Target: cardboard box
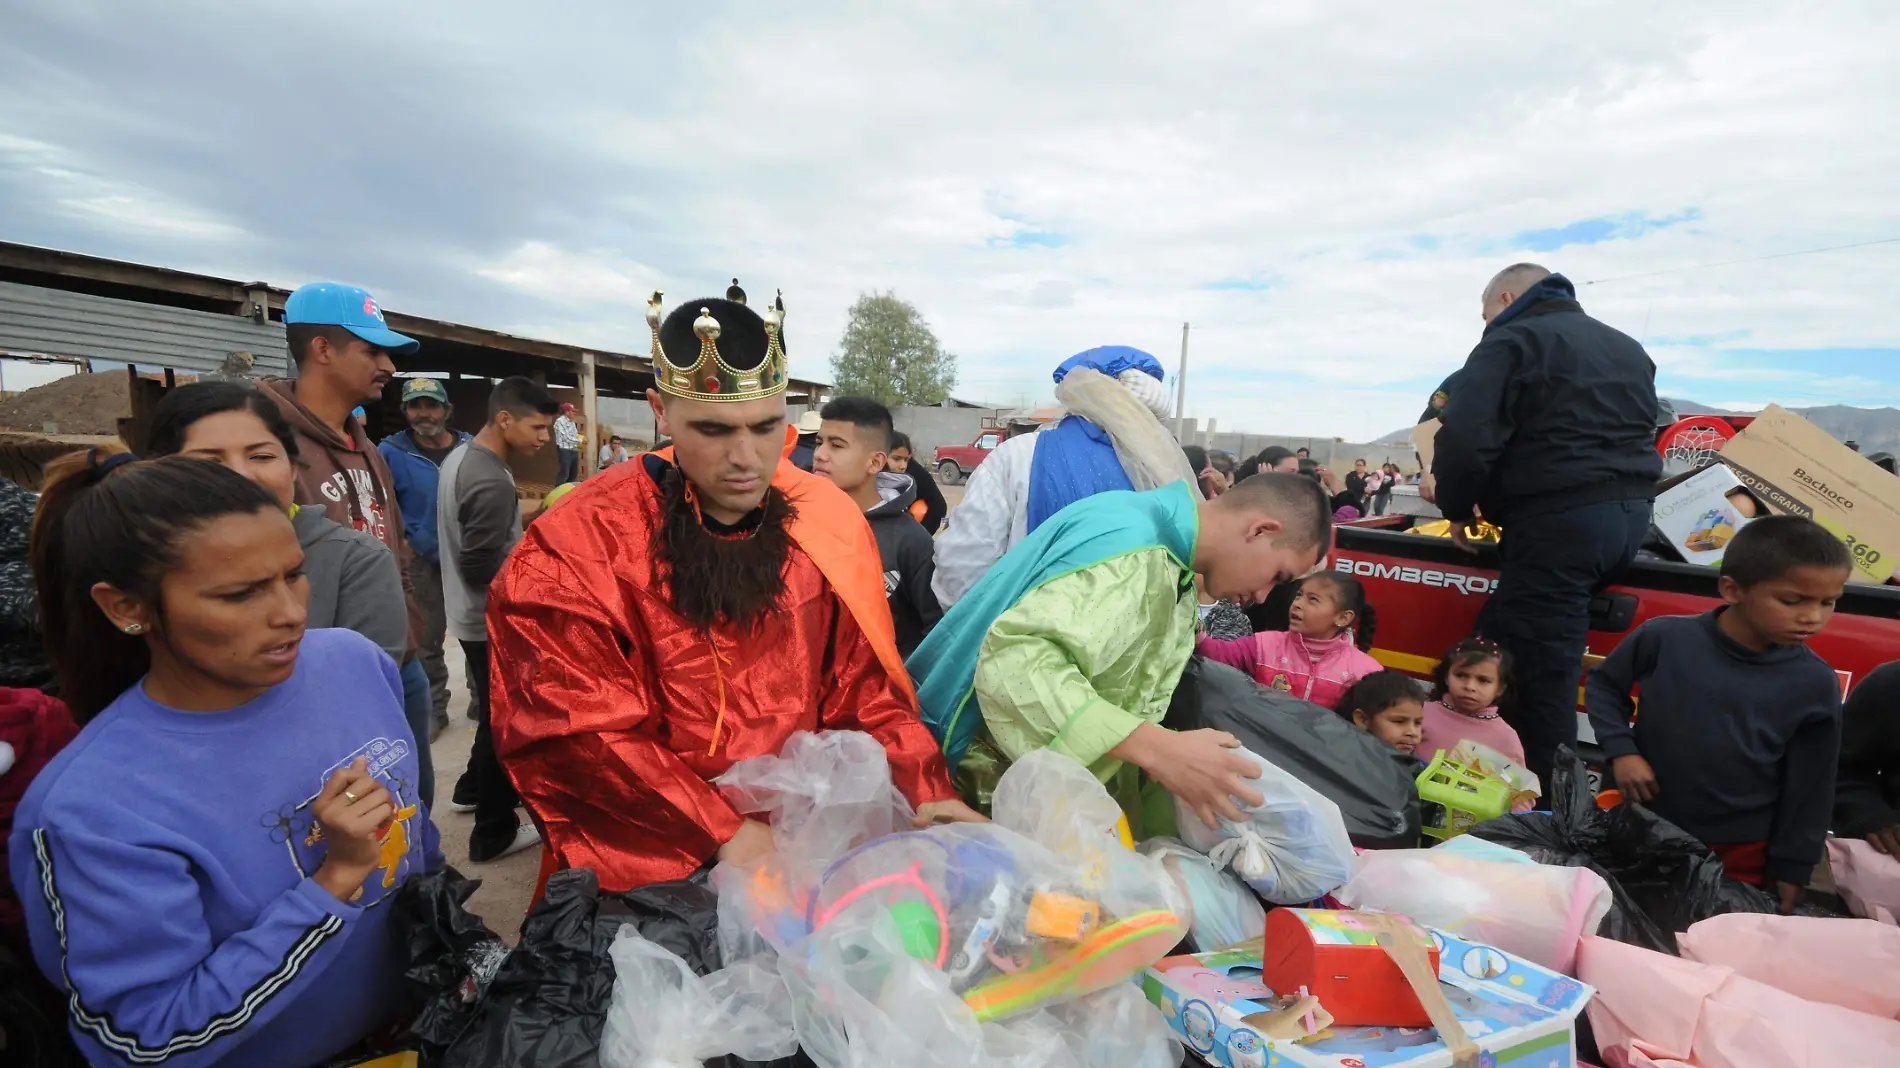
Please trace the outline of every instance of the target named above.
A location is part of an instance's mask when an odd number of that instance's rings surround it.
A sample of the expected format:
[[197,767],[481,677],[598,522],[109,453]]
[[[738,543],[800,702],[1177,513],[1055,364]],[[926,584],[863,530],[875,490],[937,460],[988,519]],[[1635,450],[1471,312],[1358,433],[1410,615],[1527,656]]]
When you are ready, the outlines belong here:
[[1718,462],[1692,474],[1659,493],[1654,506],[1654,524],[1664,535],[1673,551],[1686,562],[1710,566],[1719,566],[1725,553],[1727,544],[1747,521],[1732,495],[1745,497],[1748,492],[1733,470]]
[[[1264,1036],[1249,1019],[1260,1020],[1276,993],[1260,983],[1260,955],[1252,949],[1233,949],[1162,959],[1143,976],[1144,991],[1191,1050],[1208,1064],[1229,1068],[1449,1068],[1452,1055],[1431,1028],[1330,1026],[1311,1038],[1288,1040]],[[1576,1068],[1574,1021],[1595,992],[1590,986],[1488,947],[1433,929],[1431,935],[1439,950],[1439,979],[1456,1015],[1494,1068]]]
[[1772,405],[1722,448],[1721,458],[1758,500],[1775,512],[1811,517],[1846,542],[1854,559],[1856,581],[1884,583],[1900,565],[1900,480],[1844,445],[1802,417]]

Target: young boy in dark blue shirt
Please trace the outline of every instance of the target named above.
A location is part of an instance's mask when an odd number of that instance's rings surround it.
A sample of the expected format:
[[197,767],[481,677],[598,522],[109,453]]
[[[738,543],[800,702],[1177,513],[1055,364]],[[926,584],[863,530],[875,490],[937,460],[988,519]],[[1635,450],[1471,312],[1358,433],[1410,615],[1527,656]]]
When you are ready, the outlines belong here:
[[[1804,644],[1826,625],[1850,575],[1851,561],[1841,541],[1810,519],[1778,516],[1758,519],[1744,526],[1727,548],[1718,585],[1725,605],[1705,615],[1652,619],[1630,634],[1590,676],[1585,692],[1588,713],[1624,798],[1642,803],[1714,849],[1730,876],[1768,889],[1790,913],[1822,854],[1833,798],[1841,725],[1841,690],[1837,674]],[[1630,691],[1640,685],[1640,713],[1636,708]]]

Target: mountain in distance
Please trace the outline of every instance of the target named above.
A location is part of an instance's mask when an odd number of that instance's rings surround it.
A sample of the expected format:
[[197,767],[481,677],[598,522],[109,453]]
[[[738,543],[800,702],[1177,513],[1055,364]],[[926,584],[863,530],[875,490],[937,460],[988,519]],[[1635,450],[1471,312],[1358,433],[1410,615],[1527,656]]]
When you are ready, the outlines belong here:
[[[1855,441],[1864,455],[1882,452],[1900,454],[1900,410],[1892,407],[1864,408],[1842,405],[1828,405],[1815,407],[1787,409],[1800,414],[1840,441]],[[1751,415],[1756,413],[1725,409],[1683,398],[1665,398],[1679,415]],[[1386,436],[1380,443],[1401,444],[1409,441],[1410,427]]]

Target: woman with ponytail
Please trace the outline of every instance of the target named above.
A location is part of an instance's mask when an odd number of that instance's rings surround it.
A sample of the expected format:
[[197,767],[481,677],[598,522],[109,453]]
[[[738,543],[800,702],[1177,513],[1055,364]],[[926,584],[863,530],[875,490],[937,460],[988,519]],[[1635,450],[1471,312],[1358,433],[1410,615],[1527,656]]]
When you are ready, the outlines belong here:
[[138,462],[124,452],[96,450],[53,464],[35,523],[31,550],[50,662],[82,731],[37,777],[18,809],[8,852],[37,964],[68,998],[70,1030],[92,1064],[305,1065],[326,1061],[390,1022],[398,1004],[405,954],[386,903],[408,877],[441,864],[435,831],[415,797],[416,743],[406,726],[396,666],[370,640],[348,630],[306,630],[307,582],[296,532],[273,493],[218,464],[180,457]]

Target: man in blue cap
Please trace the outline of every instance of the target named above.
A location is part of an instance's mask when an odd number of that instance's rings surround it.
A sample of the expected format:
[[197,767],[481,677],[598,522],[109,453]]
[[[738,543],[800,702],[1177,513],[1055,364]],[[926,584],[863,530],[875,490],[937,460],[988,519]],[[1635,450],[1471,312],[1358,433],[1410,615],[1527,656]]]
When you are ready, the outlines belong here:
[[443,383],[430,377],[407,378],[400,396],[408,429],[388,435],[377,446],[390,471],[412,556],[409,571],[426,627],[420,638],[420,659],[429,680],[432,700],[432,736],[446,728],[450,695],[444,649],[446,622],[438,543],[437,508],[440,468],[451,452],[473,436],[449,425],[454,409]]
[[300,287],[286,300],[284,321],[289,354],[298,375],[295,379],[263,378],[257,388],[274,401],[300,439],[295,501],[301,507],[319,508],[333,521],[370,533],[396,553],[403,574],[409,637],[403,672],[406,707],[423,761],[421,795],[432,806],[432,769],[427,761],[430,713],[429,682],[416,655],[425,624],[414,596],[403,519],[390,469],[354,413],[358,406],[380,401],[384,387],[395,374],[394,356],[415,354],[420,342],[389,329],[379,306],[365,289],[322,281]]
[[274,399],[302,440],[296,499],[299,504],[323,508],[332,520],[371,533],[394,549],[402,541],[402,530],[389,471],[352,410],[381,399],[384,386],[396,373],[392,356],[414,354],[420,343],[389,329],[379,308],[367,290],[325,281],[300,287],[287,299],[284,319],[289,353],[298,374],[295,379],[262,378],[258,388]]
[[972,474],[964,495],[935,544],[934,593],[945,611],[960,599],[1007,550],[1068,504],[1107,490],[1152,489],[1179,479],[1194,483],[1183,453],[1161,422],[1169,408],[1160,361],[1144,351],[1125,346],[1102,346],[1074,355],[1055,368],[1056,396],[1068,414],[1039,432],[1005,440]]

